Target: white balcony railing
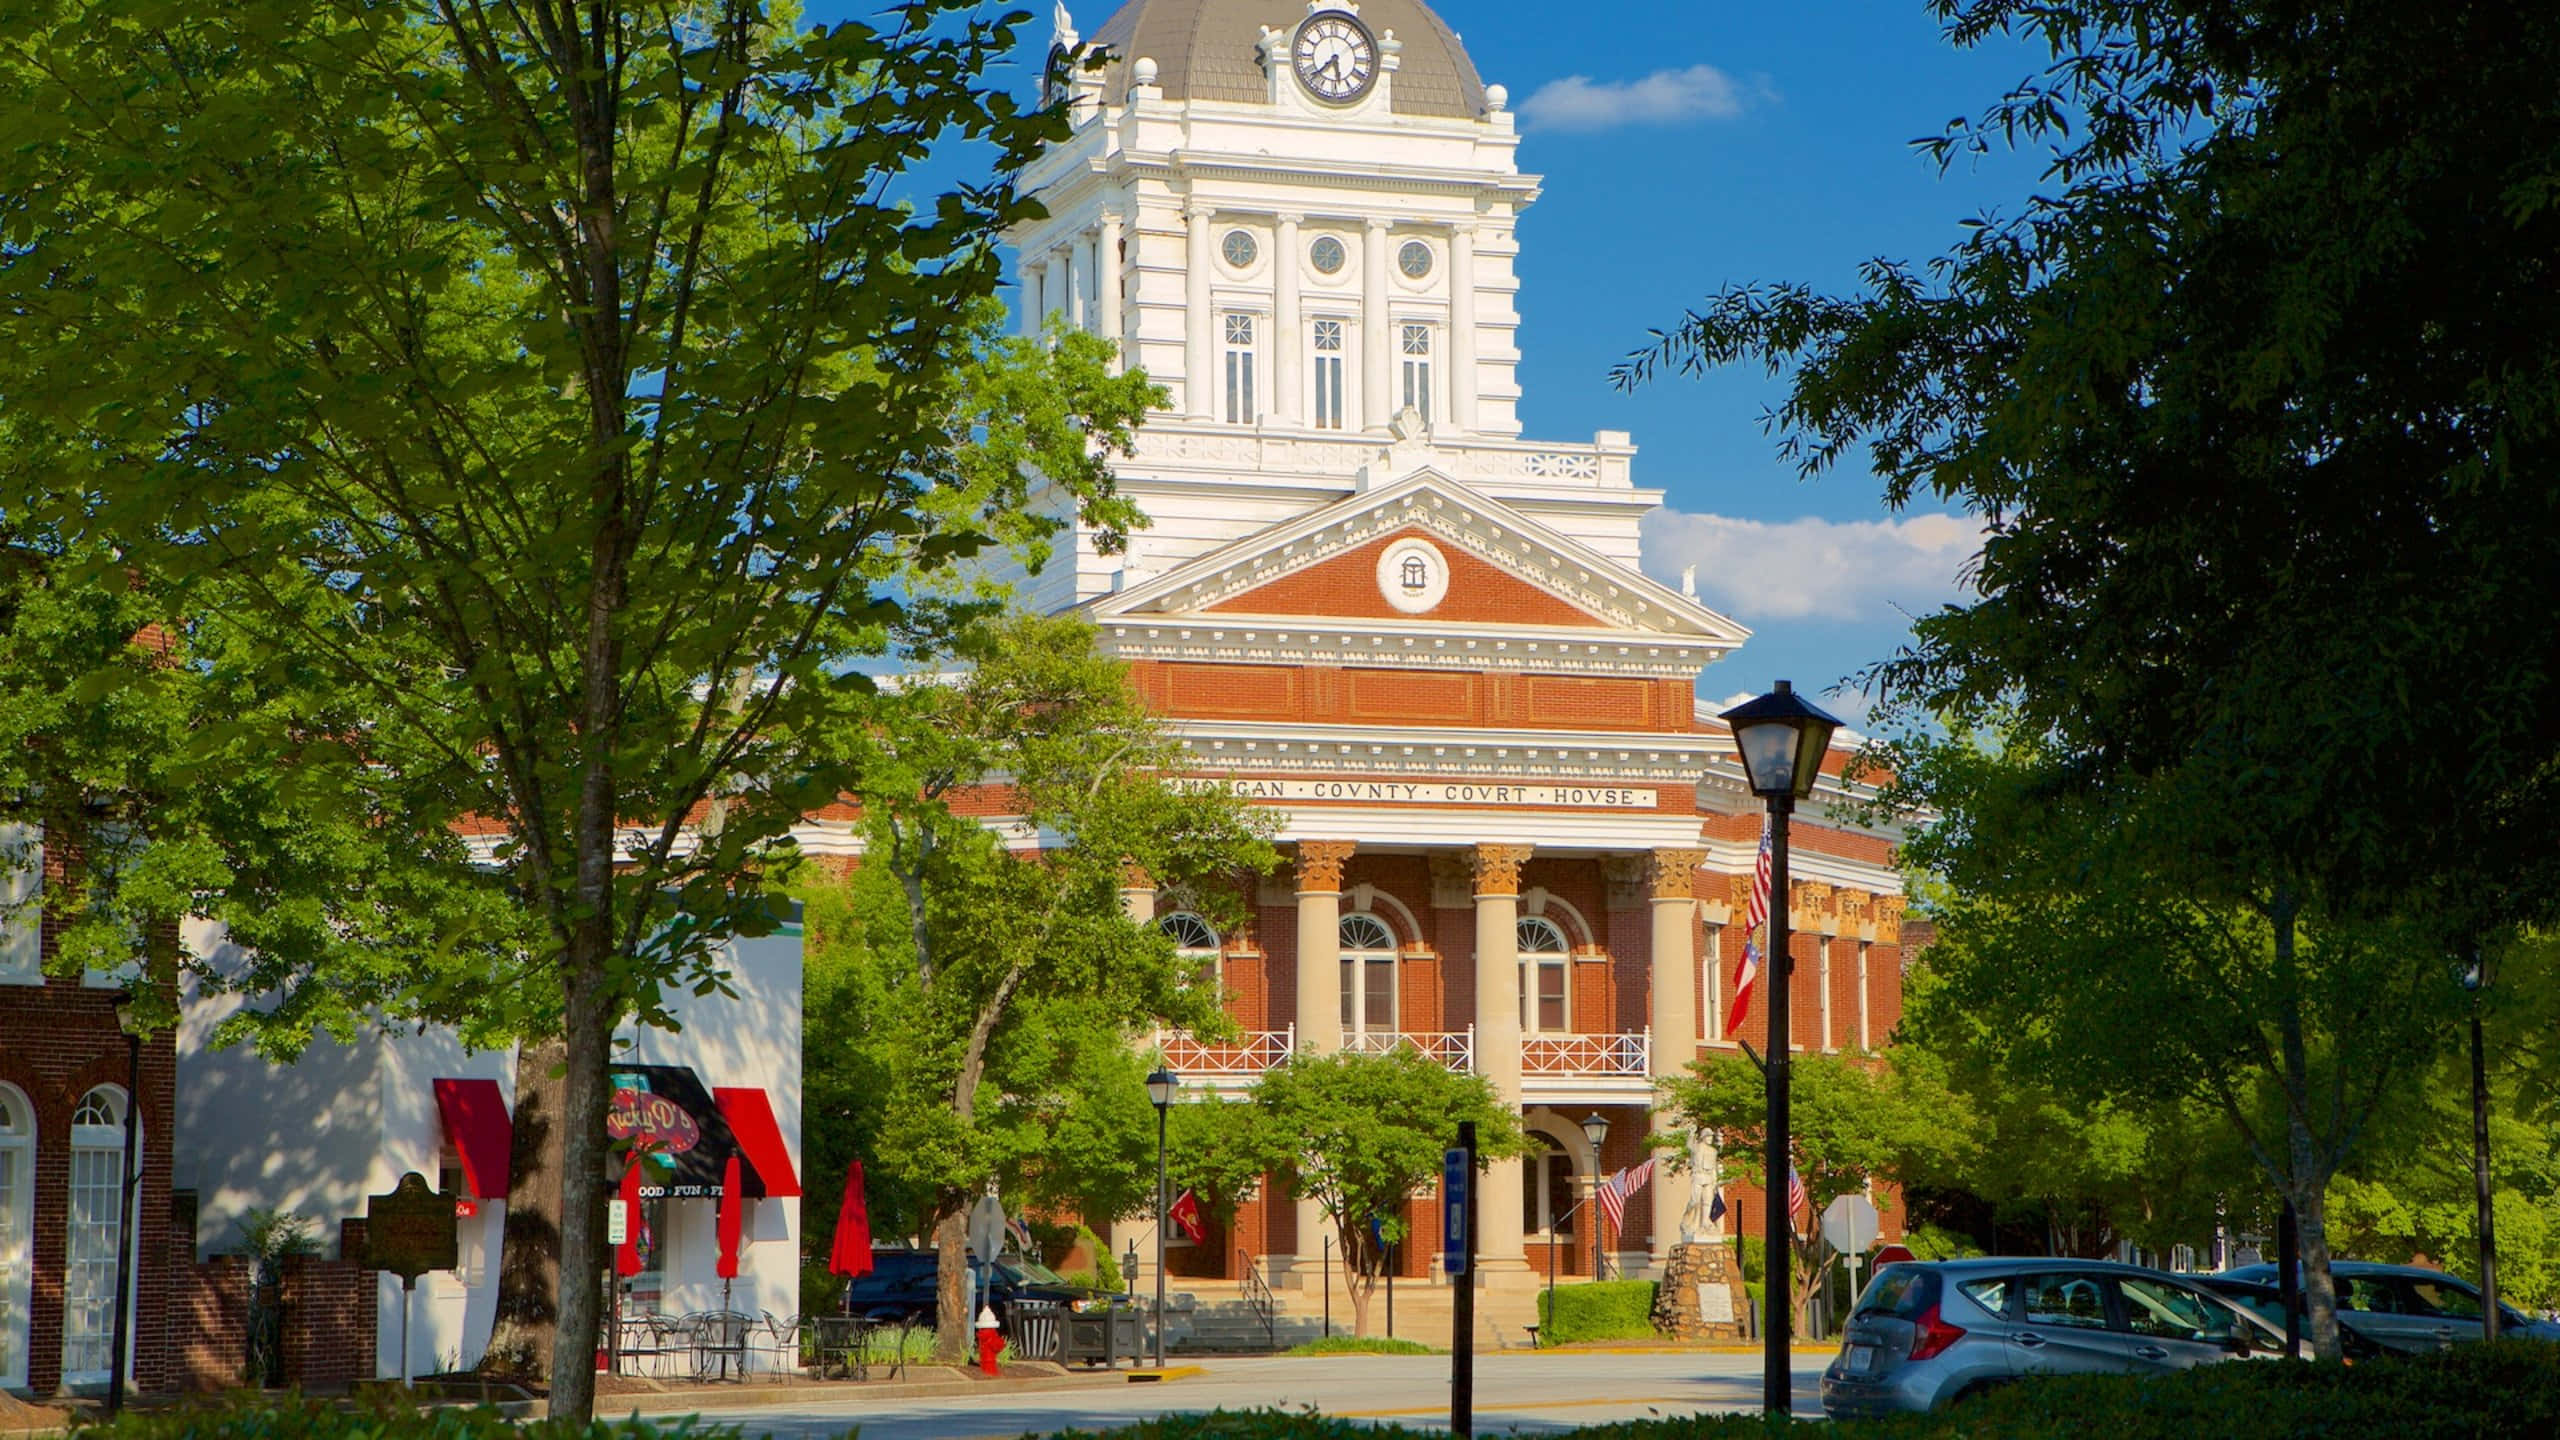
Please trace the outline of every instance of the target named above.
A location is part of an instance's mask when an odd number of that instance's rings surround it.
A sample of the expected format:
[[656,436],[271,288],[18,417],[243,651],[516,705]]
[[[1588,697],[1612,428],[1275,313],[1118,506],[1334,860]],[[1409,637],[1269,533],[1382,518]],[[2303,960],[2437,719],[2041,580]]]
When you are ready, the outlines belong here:
[[1390,1053],[1400,1049],[1411,1050],[1456,1072],[1465,1073],[1474,1070],[1474,1030],[1470,1027],[1461,1032],[1393,1032],[1371,1031],[1345,1037],[1345,1048],[1380,1054]]
[[1649,1031],[1625,1033],[1534,1035],[1524,1037],[1521,1060],[1523,1075],[1568,1076],[1642,1076],[1648,1072]]
[[1294,1025],[1279,1031],[1248,1031],[1229,1042],[1204,1042],[1181,1030],[1158,1032],[1157,1044],[1167,1066],[1184,1077],[1257,1076],[1285,1062],[1295,1049]]

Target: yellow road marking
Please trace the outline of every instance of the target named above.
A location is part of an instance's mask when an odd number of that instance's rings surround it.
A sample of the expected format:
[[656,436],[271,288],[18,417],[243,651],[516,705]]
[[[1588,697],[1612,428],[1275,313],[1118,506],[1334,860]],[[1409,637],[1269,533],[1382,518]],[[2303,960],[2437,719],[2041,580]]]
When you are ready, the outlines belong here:
[[[1653,1396],[1649,1397],[1622,1397],[1501,1404],[1476,1404],[1476,1414],[1539,1411],[1551,1409],[1650,1404],[1683,1404],[1693,1402],[1697,1397],[1681,1396]],[[1357,1419],[1370,1418],[1387,1418],[1448,1413],[1448,1405],[1364,1411],[1324,1411],[1331,1418]]]

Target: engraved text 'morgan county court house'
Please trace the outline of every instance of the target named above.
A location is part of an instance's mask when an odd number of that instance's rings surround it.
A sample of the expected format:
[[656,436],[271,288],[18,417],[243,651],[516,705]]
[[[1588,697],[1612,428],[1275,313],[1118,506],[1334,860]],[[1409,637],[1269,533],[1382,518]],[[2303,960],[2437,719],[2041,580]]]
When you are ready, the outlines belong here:
[[[1290,1053],[1406,1047],[1485,1076],[1527,1118],[1533,1153],[1494,1168],[1479,1213],[1486,1285],[1523,1288],[1554,1251],[1565,1274],[1590,1274],[1599,1237],[1577,1202],[1594,1178],[1643,1158],[1656,1081],[1720,1046],[1760,818],[1724,735],[1694,699],[1701,672],[1745,641],[1745,629],[1638,570],[1639,522],[1661,496],[1634,483],[1628,435],[1554,444],[1521,439],[1516,261],[1519,217],[1538,198],[1502,87],[1482,82],[1455,32],[1419,0],[1132,0],[1088,36],[1060,8],[1058,43],[1106,46],[1111,63],[1071,78],[1075,131],[1027,177],[1051,214],[1013,234],[1025,328],[1059,321],[1107,337],[1170,392],[1117,473],[1154,523],[1110,556],[1072,527],[1041,574],[1012,577],[1039,609],[1083,607],[1196,757],[1198,783],[1230,784],[1279,812],[1291,868],[1260,883],[1247,927],[1218,935],[1173,897],[1133,888],[1128,900],[1217,967],[1244,1038],[1226,1046],[1165,1037],[1167,1056],[1200,1096],[1236,1093]],[[1814,1051],[1879,1045],[1900,1014],[1900,887],[1885,840],[1830,817],[1845,792],[1827,780],[1797,826],[1795,1044]],[[1246,1262],[1311,1285],[1323,1234],[1312,1207],[1264,1188],[1229,1230],[1178,1251],[1177,1274],[1232,1280]],[[1687,1177],[1660,1175],[1606,1240],[1610,1273],[1658,1272],[1672,1244],[1702,1224]],[[1422,1198],[1400,1274],[1433,1274],[1439,1212]],[[1596,1155],[1581,1126],[1595,1112],[1609,1121]]]

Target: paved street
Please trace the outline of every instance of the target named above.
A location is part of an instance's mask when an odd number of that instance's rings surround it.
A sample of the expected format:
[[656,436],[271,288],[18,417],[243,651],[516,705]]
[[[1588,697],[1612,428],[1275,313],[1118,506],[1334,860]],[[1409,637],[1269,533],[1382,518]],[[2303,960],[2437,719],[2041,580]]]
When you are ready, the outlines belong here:
[[[1315,1408],[1332,1415],[1438,1428],[1447,1424],[1449,1357],[1336,1356],[1208,1361],[1207,1373],[1162,1384],[1011,1394],[1000,1399],[966,1396],[874,1403],[848,1401],[784,1408],[710,1412],[705,1419],[781,1440],[825,1440],[859,1424],[863,1440],[969,1440],[1075,1428],[1099,1429],[1165,1413],[1274,1406]],[[1492,1354],[1478,1357],[1477,1426],[1480,1433],[1544,1433],[1606,1421],[1757,1407],[1761,1361],[1757,1354],[1716,1352],[1672,1354]],[[1795,1363],[1798,1415],[1819,1414],[1816,1380],[1827,1357],[1800,1352]]]

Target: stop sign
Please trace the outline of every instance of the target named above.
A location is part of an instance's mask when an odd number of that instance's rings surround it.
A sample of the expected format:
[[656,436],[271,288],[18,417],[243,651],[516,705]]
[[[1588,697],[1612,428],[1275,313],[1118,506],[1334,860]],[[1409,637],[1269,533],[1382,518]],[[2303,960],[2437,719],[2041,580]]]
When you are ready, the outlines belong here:
[[1874,1266],[1879,1267],[1890,1264],[1912,1262],[1917,1258],[1908,1247],[1900,1244],[1887,1244],[1877,1250],[1871,1262]]

